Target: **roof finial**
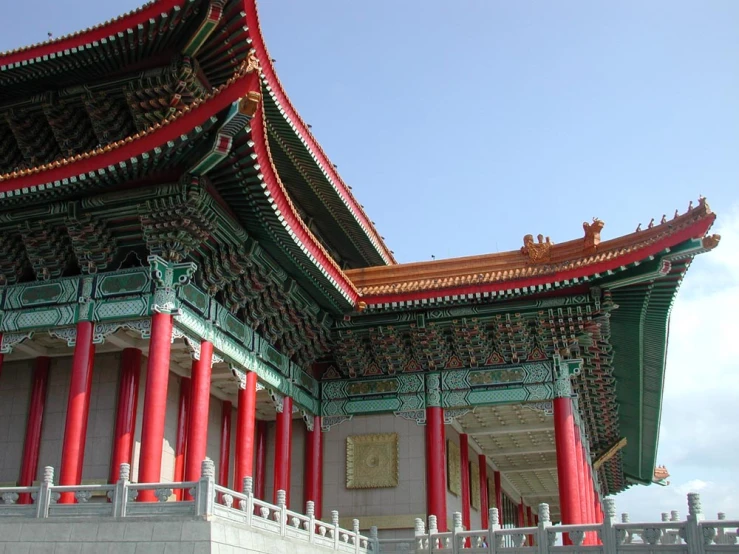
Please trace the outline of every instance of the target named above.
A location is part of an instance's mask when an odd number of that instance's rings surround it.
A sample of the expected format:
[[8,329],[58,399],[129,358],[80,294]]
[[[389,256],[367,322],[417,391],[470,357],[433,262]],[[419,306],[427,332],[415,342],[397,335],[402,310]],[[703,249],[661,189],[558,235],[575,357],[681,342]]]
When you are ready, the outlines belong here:
[[662,224],[666,223],[667,219],[666,220],[666,216],[664,213],[661,219],[660,224]]
[[693,204],[692,199],[689,203],[688,210],[689,211],[693,209]]
[[641,223],[639,223],[636,229],[636,232],[640,232],[641,230]]
[[680,210],[676,209],[674,214],[674,218],[672,219],[677,219],[679,216],[679,211]]
[[650,229],[654,226],[654,218],[652,218],[649,223],[648,226],[649,230]]

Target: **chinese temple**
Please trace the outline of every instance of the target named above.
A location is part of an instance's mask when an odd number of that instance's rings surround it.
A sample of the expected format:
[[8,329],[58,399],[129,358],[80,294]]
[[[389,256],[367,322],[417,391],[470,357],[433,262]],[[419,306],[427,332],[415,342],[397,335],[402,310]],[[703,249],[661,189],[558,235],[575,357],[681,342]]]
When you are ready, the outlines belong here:
[[[277,502],[281,490],[290,509],[302,513],[310,500],[319,519],[334,509],[389,537],[412,533],[415,518],[437,517],[442,532],[459,511],[467,529],[488,527],[488,508],[497,507],[503,526],[535,525],[534,506],[548,502],[553,522],[576,524],[603,521],[602,499],[634,485],[663,481],[668,473],[656,460],[671,305],[693,257],[717,247],[720,237],[708,234],[715,217],[705,200],[619,238],[601,239],[605,224],[599,218],[583,224],[583,234],[557,244],[540,234],[509,241],[513,251],[415,263],[399,263],[290,101],[276,73],[261,32],[255,0],[155,0],[136,10],[81,32],[0,54],[0,487],[29,487],[43,479],[43,467],[54,467],[59,486],[116,483],[121,464],[130,464],[132,483],[197,482],[206,456],[215,462],[217,483],[239,492],[249,476],[256,498]],[[191,502],[192,490],[174,486],[168,502]],[[78,503],[81,498],[62,492],[59,504]],[[136,502],[155,501],[153,491],[141,491]]]

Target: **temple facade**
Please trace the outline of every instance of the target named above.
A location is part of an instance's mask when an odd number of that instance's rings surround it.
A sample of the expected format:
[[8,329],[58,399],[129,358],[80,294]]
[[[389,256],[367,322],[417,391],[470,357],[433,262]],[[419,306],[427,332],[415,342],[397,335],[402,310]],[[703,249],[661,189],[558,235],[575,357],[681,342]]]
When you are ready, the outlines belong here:
[[193,503],[196,489],[189,485],[203,479],[204,459],[213,460],[216,485],[241,493],[248,481],[252,497],[304,515],[307,502],[316,520],[338,511],[347,530],[356,518],[386,538],[412,536],[415,522],[434,516],[440,533],[452,527],[452,513],[459,512],[463,529],[488,528],[493,507],[502,526],[537,526],[537,505],[547,502],[553,523],[601,524],[604,497],[667,477],[656,461],[670,308],[693,257],[717,246],[720,237],[709,233],[715,217],[705,200],[626,236],[601,241],[604,221],[585,222],[582,235],[556,245],[548,237],[527,235],[519,250],[410,264],[399,264],[291,103],[276,74],[262,36],[254,0],[156,0],[110,22],[58,39],[0,54],[0,490],[7,489],[0,506],[34,506],[39,497],[22,491],[44,481],[44,468],[55,468],[54,483],[62,487],[91,486],[88,497],[62,489],[54,504],[105,503],[104,487],[118,483],[172,483],[170,492],[141,489],[134,502]]

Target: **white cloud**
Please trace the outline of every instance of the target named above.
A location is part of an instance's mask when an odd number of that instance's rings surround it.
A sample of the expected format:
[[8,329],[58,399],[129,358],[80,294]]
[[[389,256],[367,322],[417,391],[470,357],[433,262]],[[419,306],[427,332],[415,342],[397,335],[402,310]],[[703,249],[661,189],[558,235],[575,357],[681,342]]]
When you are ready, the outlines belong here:
[[713,231],[722,235],[722,241],[716,250],[696,258],[678,295],[672,314],[663,405],[658,463],[666,466],[671,473],[671,486],[637,486],[616,497],[618,512],[629,512],[632,521],[659,519],[660,513],[677,509],[683,517],[687,509],[687,492],[700,492],[704,514],[712,518],[720,511],[726,512],[728,517],[739,518],[739,487],[736,483],[736,461],[739,457],[739,443],[736,431],[739,418],[739,397],[736,380],[739,363],[739,325],[736,318],[739,313],[739,205],[727,213],[721,214]]

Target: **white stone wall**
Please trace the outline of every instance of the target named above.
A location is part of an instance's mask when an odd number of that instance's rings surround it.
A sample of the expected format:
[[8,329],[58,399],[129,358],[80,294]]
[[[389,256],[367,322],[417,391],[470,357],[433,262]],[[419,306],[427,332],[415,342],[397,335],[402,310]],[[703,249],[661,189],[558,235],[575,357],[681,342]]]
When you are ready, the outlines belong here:
[[249,528],[242,524],[220,520],[204,521],[191,518],[175,518],[169,517],[163,520],[129,519],[123,521],[104,518],[62,519],[51,521],[26,519],[10,522],[0,521],[0,551],[9,554],[106,554],[110,553],[143,554],[319,554],[336,551],[329,548],[317,546],[254,529]]
[[0,483],[11,485],[16,483],[20,475],[20,471],[30,393],[32,374],[32,362],[4,362],[0,376],[0,446]]
[[[426,508],[425,460],[424,427],[405,419],[390,414],[386,415],[357,417],[334,427],[324,435],[324,488],[323,509],[324,519],[330,518],[330,510],[338,510],[342,519],[351,518],[367,519],[372,516],[415,515],[425,514]],[[346,489],[346,440],[349,435],[398,432],[399,436],[399,485],[393,488],[371,489]],[[397,534],[391,531],[382,535],[389,538]],[[401,536],[408,535],[402,531]]]

